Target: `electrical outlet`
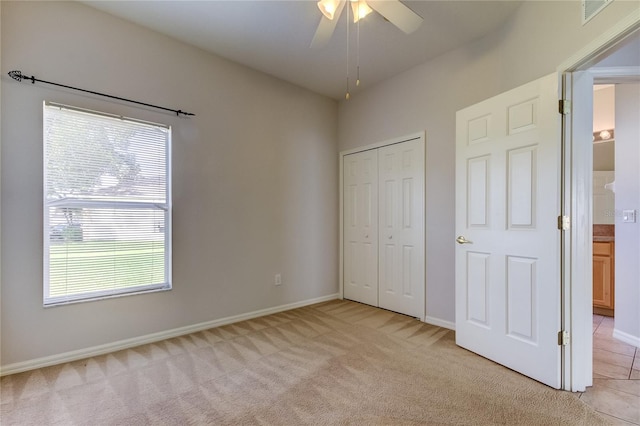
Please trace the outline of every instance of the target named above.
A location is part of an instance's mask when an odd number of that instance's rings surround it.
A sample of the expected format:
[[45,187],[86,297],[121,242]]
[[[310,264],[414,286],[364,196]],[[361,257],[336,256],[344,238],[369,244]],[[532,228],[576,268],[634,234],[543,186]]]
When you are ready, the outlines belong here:
[[275,275],[274,280],[274,284],[275,286],[279,286],[282,285],[282,278],[280,273],[276,274]]

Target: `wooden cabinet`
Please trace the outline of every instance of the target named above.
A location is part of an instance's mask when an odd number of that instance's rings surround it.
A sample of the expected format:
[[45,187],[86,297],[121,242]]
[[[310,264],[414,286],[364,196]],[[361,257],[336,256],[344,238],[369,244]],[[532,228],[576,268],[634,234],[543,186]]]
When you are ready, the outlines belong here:
[[614,304],[614,242],[593,242],[593,301],[594,313],[613,316]]

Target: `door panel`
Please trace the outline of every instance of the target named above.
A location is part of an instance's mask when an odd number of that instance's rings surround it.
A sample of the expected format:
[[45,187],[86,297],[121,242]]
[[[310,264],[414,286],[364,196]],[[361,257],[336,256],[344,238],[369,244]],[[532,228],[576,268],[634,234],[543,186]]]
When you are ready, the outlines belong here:
[[466,254],[467,257],[466,262],[468,274],[466,285],[466,321],[471,322],[483,327],[490,327],[489,304],[489,262],[490,255],[486,253],[481,253],[469,251]]
[[536,146],[508,151],[508,188],[507,203],[509,223],[509,229],[523,228],[535,229],[536,195],[535,189],[536,177]]
[[560,211],[559,177],[560,153],[560,117],[557,111],[557,76],[553,74],[459,111],[456,118],[456,235],[465,237],[456,248],[456,340],[457,344],[555,388],[560,387],[560,348],[557,344],[557,334],[560,329],[560,235],[556,221]]
[[344,232],[344,297],[352,300],[377,306],[378,302],[378,161],[376,149],[344,156],[344,210],[343,214]]
[[467,160],[468,192],[468,202],[469,208],[467,214],[467,227],[484,228],[488,226],[489,213],[488,209],[490,205],[489,200],[489,179],[490,157],[484,156]]
[[536,272],[537,260],[514,256],[507,256],[507,281],[506,285],[507,295],[507,334],[512,337],[535,343],[537,332],[537,322],[535,317],[537,312],[536,305],[536,286],[537,282],[536,277]]
[[380,268],[379,307],[413,316],[423,318],[424,312],[424,143],[419,139],[379,148],[379,156],[381,163],[379,178],[380,198]]

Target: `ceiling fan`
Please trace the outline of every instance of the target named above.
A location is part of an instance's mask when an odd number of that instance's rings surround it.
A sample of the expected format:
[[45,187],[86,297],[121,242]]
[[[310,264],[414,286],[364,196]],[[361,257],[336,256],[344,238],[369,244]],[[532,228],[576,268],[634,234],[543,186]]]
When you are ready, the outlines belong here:
[[319,48],[326,45],[334,32],[338,20],[346,4],[350,2],[353,13],[354,22],[357,22],[373,11],[377,12],[394,25],[407,34],[411,33],[419,27],[424,19],[418,15],[398,0],[319,0],[318,6],[322,13],[322,17],[311,44],[311,48]]

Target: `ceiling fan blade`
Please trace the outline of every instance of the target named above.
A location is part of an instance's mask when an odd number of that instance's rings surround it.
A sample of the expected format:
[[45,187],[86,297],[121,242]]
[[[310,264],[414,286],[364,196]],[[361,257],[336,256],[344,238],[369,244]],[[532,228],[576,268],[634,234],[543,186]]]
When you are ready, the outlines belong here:
[[329,41],[336,27],[338,20],[346,2],[344,1],[340,1],[337,7],[334,15],[334,19],[331,20],[323,15],[322,16],[313,39],[310,46],[312,48],[321,48],[325,46]]
[[367,0],[367,4],[373,9],[408,35],[416,30],[417,30],[423,21],[423,18],[418,15],[398,0]]
[[320,22],[318,26],[315,34],[310,46],[312,48],[322,48],[327,44],[331,37],[334,31],[336,24],[337,19],[331,20],[327,18],[323,15]]

